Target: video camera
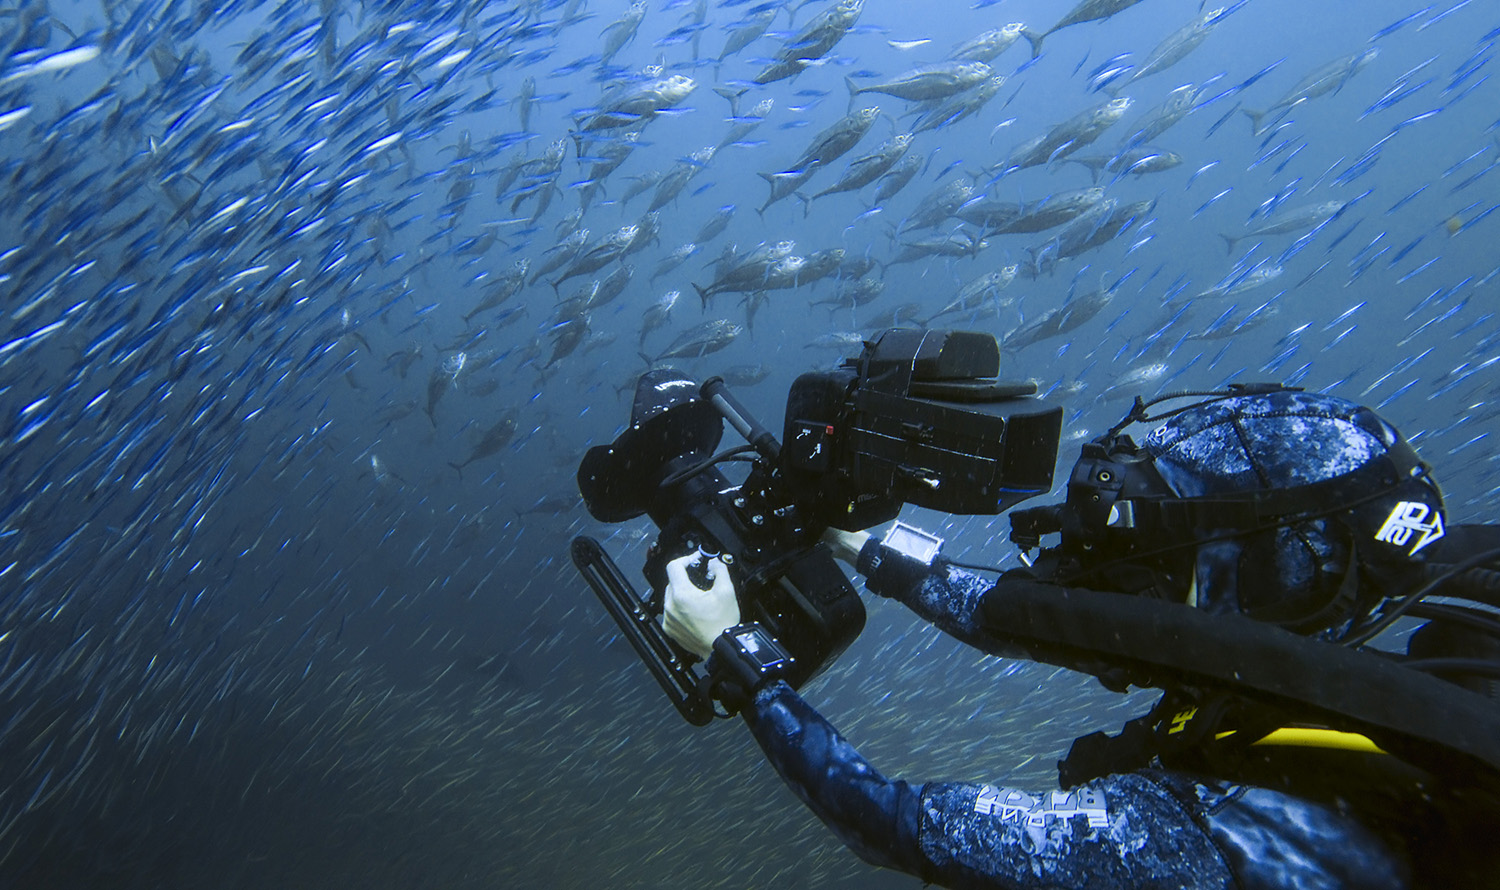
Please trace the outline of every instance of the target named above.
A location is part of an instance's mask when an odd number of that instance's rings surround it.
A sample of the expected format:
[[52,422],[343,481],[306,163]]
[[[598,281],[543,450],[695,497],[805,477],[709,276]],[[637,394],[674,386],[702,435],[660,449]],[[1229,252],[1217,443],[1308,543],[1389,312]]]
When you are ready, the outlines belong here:
[[[652,591],[642,598],[597,541],[581,535],[572,542],[572,559],[685,720],[703,726],[720,713],[713,704],[729,673],[715,655],[701,669],[661,628],[668,561],[696,551],[721,557],[735,584],[742,618],[768,633],[790,684],[799,687],[830,664],[862,631],[866,614],[857,593],[820,538],[828,527],[854,532],[895,518],[904,502],[955,514],[998,514],[1024,499],[1050,491],[1063,412],[1037,398],[1034,384],[999,381],[999,344],[987,333],[890,328],[866,342],[862,354],[831,371],[803,374],[793,383],[787,402],[782,443],[750,416],[718,377],[699,385],[673,368],[651,369],[638,382],[629,426],[611,445],[590,448],[578,468],[579,489],[592,516],[614,524],[647,514],[659,530],[643,569]],[[751,467],[743,483],[731,483],[718,468],[727,461],[747,461]],[[726,420],[749,444],[717,452]]]

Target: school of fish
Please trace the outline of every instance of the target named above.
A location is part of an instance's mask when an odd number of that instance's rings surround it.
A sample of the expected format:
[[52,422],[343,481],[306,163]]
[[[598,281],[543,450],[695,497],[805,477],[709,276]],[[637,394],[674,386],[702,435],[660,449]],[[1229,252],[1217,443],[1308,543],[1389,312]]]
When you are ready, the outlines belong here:
[[[987,331],[1001,342],[1006,378],[1029,379],[1067,411],[1060,482],[1078,444],[1119,420],[1135,396],[1272,379],[1369,403],[1409,435],[1443,484],[1452,521],[1492,520],[1500,489],[1491,433],[1500,415],[1500,9],[1481,0],[1394,0],[1315,7],[1284,0],[899,3],[892,0],[78,0],[13,0],[0,7],[0,887],[30,888],[914,887],[859,863],[785,791],[738,726],[695,731],[678,721],[566,560],[570,537],[598,535],[635,579],[651,528],[589,520],[573,479],[581,455],[623,428],[636,376],[658,362],[725,379],[772,430],[796,374],[834,365],[882,327],[920,325]],[[1048,667],[976,657],[886,602],[870,602],[869,629],[808,696],[881,767],[908,780],[984,780],[1045,787],[1070,738],[1135,717],[1147,699],[1118,697]],[[995,564],[1007,559],[1004,517],[953,517],[941,528],[951,556]]]

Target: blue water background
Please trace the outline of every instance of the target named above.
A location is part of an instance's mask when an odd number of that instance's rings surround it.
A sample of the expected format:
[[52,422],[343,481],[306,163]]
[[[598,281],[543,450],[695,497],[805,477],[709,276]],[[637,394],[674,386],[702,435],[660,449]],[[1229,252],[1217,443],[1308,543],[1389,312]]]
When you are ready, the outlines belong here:
[[[924,172],[878,213],[868,214],[870,189],[756,211],[766,182],[849,107],[845,75],[896,75],[1006,21],[1047,28],[1067,5],[1016,0],[986,5],[872,1],[826,63],[745,95],[776,100],[750,145],[726,147],[663,214],[659,243],[634,256],[635,279],[589,326],[617,339],[548,363],[556,293],[541,282],[511,300],[528,314],[467,348],[468,364],[428,417],[428,381],[457,351],[485,284],[523,258],[538,264],[586,175],[571,138],[553,205],[532,225],[494,192],[502,168],[568,135],[599,96],[601,33],[625,5],[592,0],[579,22],[522,29],[513,4],[328,4],[338,54],[371,40],[369,54],[329,67],[298,29],[323,27],[317,4],[51,4],[49,14],[102,54],[63,72],[0,80],[0,111],[32,109],[0,134],[0,480],[0,885],[23,887],[916,887],[916,880],[864,867],[790,796],[737,724],[691,729],[672,712],[567,562],[567,541],[580,532],[604,538],[634,575],[648,528],[597,524],[576,504],[527,512],[545,498],[577,496],[572,475],[584,448],[613,439],[626,419],[642,313],[670,288],[684,291],[668,331],[650,335],[647,352],[708,317],[745,322],[737,294],[720,295],[705,313],[692,291],[724,244],[795,239],[799,254],[829,246],[888,260],[901,219],[938,185],[999,165],[1020,142],[1109,97],[1088,89],[1088,72],[1119,52],[1141,57],[1200,11],[1191,0],[1147,0],[1108,21],[1066,28],[974,118],[916,137]],[[1139,114],[1184,82],[1225,90],[1277,62],[1260,82],[1198,110],[1155,142],[1184,156],[1178,169],[1107,184],[1121,202],[1157,199],[1148,220],[1111,243],[1009,287],[999,316],[954,324],[1003,335],[1074,294],[1127,278],[1108,310],[1068,336],[1006,355],[1005,376],[1034,379],[1068,408],[1061,466],[1130,406],[1116,379],[1159,361],[1141,392],[1277,379],[1371,403],[1414,441],[1444,487],[1452,521],[1488,521],[1500,487],[1492,457],[1500,227],[1500,153],[1493,3],[1439,3],[1378,42],[1379,56],[1338,90],[1294,107],[1274,136],[1257,138],[1236,106],[1265,109],[1317,66],[1367,47],[1376,31],[1424,8],[1414,2],[1310,3],[1250,0],[1180,64],[1129,87],[1135,107],[1085,155],[1109,150]],[[807,694],[882,770],[914,782],[961,778],[1045,789],[1069,739],[1138,714],[1150,696],[1114,697],[1083,677],[966,651],[887,602],[873,601],[865,635]],[[680,365],[703,378],[737,364],[767,362],[771,375],[739,397],[774,429],[795,375],[834,364],[841,352],[810,345],[901,301],[937,308],[964,282],[1026,257],[1046,236],[995,236],[976,257],[891,266],[880,301],[851,313],[811,305],[836,283],[774,292],[749,331],[720,353]],[[614,79],[658,61],[701,82],[682,108],[655,121],[583,219],[596,235],[640,218],[649,196],[618,203],[630,177],[665,168],[726,132],[728,105],[710,87],[750,80],[792,30],[783,11],[767,37],[714,69],[726,33],[748,4],[710,6],[698,65],[687,43],[668,38],[692,6],[653,2]],[[1284,206],[1359,198],[1297,251],[1270,285],[1176,313],[1161,304],[1278,257],[1304,232],[1224,244],[1278,194]],[[940,531],[954,556],[1010,565],[1006,520],[911,512],[908,519]],[[1023,169],[992,182],[995,195],[1028,202],[1091,183],[1081,165]],[[673,273],[647,281],[656,264],[724,203],[738,205],[728,232]],[[486,428],[514,408],[519,429],[503,451],[455,472]],[[1227,339],[1183,339],[1270,304],[1270,321]],[[882,119],[858,147],[811,180],[817,190],[894,129]],[[529,73],[543,96],[526,133],[511,102]],[[302,75],[310,98],[251,100]],[[454,225],[450,189],[467,174],[476,186]],[[351,99],[352,84],[389,62],[376,91]],[[994,62],[1006,74],[1028,61],[1024,40]],[[330,94],[341,115],[326,124],[307,104]],[[41,35],[52,53],[76,43],[60,25]],[[1432,78],[1406,99],[1367,113],[1383,96]],[[492,229],[503,239],[479,254],[460,246]],[[908,103],[873,93],[859,98],[899,115]],[[467,141],[483,157],[460,169],[454,148]],[[558,5],[533,8],[526,22],[557,22]],[[389,356],[420,347],[404,377]],[[200,64],[180,78],[169,61]]]

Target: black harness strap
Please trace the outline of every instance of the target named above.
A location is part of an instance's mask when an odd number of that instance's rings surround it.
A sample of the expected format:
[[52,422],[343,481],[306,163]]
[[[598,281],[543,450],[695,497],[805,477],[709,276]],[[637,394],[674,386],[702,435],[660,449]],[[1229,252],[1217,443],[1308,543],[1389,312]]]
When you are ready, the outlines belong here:
[[1484,697],[1378,655],[1315,640],[1236,615],[1208,615],[1191,607],[1157,600],[1019,580],[1002,581],[983,600],[980,614],[990,634],[1023,647],[1037,660],[1067,666],[1107,664],[1125,669],[1134,685],[1163,688],[1188,687],[1228,690],[1342,730],[1364,733],[1384,749],[1435,773],[1455,774],[1473,783],[1481,773],[1500,780],[1500,708]]

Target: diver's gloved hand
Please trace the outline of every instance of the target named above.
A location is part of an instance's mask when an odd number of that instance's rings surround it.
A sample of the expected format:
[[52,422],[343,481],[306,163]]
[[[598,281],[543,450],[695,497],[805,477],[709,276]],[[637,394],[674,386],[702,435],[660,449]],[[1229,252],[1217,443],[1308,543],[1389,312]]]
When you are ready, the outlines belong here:
[[865,531],[849,532],[830,527],[823,534],[821,539],[830,549],[835,558],[851,565],[856,565],[862,550],[872,537]]
[[689,576],[688,567],[704,557],[701,553],[692,553],[669,562],[666,567],[667,585],[664,604],[663,625],[665,632],[681,646],[705,659],[711,654],[714,641],[724,630],[740,624],[740,612],[733,585],[726,567],[718,558],[709,558],[707,564],[707,575],[713,586],[706,590],[698,587]]

